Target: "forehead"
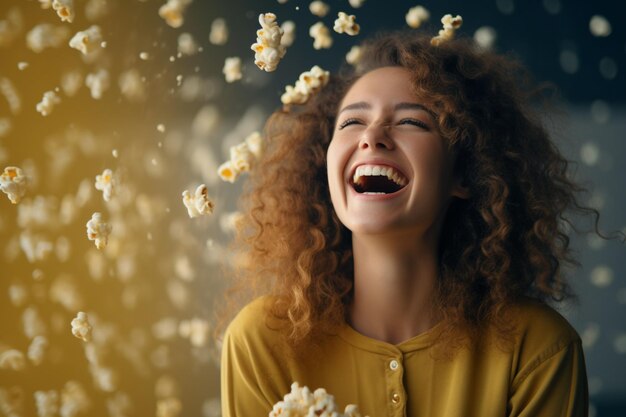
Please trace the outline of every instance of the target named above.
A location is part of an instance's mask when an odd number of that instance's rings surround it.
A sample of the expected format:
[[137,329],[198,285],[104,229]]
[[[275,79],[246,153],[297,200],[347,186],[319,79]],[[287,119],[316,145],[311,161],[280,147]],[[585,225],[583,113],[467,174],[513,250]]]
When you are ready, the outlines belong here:
[[412,101],[417,98],[413,90],[411,72],[405,68],[401,67],[383,67],[370,71],[363,75],[350,87],[341,103],[348,104],[355,101],[376,101],[381,100],[385,101],[389,100],[394,101]]

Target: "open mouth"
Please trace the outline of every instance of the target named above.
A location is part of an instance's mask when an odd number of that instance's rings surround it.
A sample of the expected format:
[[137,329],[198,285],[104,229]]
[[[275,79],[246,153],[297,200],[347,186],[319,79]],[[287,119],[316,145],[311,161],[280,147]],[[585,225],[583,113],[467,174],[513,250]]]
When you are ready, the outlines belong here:
[[350,181],[350,183],[356,192],[362,194],[391,194],[397,192],[403,188],[408,184],[408,180],[405,175],[396,169],[388,166],[378,165],[359,165],[356,169]]

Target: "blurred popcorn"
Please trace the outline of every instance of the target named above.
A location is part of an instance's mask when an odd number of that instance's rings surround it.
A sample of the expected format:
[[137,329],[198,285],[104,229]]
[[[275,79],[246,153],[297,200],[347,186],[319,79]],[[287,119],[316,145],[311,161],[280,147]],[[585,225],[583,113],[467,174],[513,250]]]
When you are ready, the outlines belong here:
[[201,108],[200,108],[193,119],[191,129],[194,135],[202,137],[211,135],[218,125],[220,118],[219,109],[214,105],[205,105]]
[[[12,126],[11,119],[5,117],[1,117],[3,118],[0,118],[0,138],[6,136],[11,130]],[[6,154],[4,150],[0,150],[0,163],[3,163],[6,159]]]
[[87,20],[92,21],[97,20],[107,15],[109,11],[110,3],[106,0],[88,0],[84,7],[85,16]]
[[431,44],[435,46],[439,45],[443,42],[451,40],[454,38],[455,31],[461,26],[463,21],[461,16],[458,15],[454,17],[450,14],[447,14],[442,17],[441,21],[443,25],[443,29],[440,30],[437,36],[431,39]]
[[220,222],[219,220],[221,230],[225,233],[233,233],[236,231],[237,225],[244,217],[243,213],[237,211],[225,213],[220,216]]
[[42,114],[42,116],[48,116],[52,111],[55,105],[60,103],[60,99],[54,91],[48,91],[44,93],[41,103],[40,101],[36,106],[36,110]]
[[593,268],[590,275],[591,280],[592,284],[598,287],[602,288],[610,286],[614,279],[614,274],[612,268],[608,266],[604,265],[600,265]]
[[67,39],[70,35],[70,30],[67,26],[48,24],[50,23],[43,23],[35,26],[27,33],[26,40],[27,47],[37,54],[48,48],[53,48],[60,47]]
[[243,142],[230,148],[230,160],[232,163],[234,168],[241,173],[250,171],[254,161],[254,154],[251,152],[247,143]]
[[215,398],[206,399],[203,403],[202,408],[202,417],[221,417],[221,402],[219,397]]
[[111,417],[130,417],[132,414],[132,402],[130,398],[126,393],[118,391],[107,399],[107,405],[108,415]]
[[8,388],[0,387],[0,412],[9,417],[21,417],[23,414],[23,403],[24,395],[22,387],[14,387]]
[[91,97],[95,99],[99,99],[102,98],[102,94],[109,88],[110,83],[110,79],[108,71],[104,69],[99,69],[96,73],[92,73],[88,74],[85,80],[85,85],[90,89]]
[[53,0],[52,4],[52,8],[57,12],[57,14],[61,19],[61,21],[66,21],[72,24],[75,14],[73,0]]
[[287,416],[292,417],[323,416],[346,417],[362,417],[356,405],[347,405],[343,414],[336,411],[337,406],[333,396],[329,394],[322,388],[318,388],[312,394],[307,386],[299,387],[299,383],[295,382],[291,386],[291,392],[285,395],[283,400],[275,404],[272,411],[269,413],[269,417]]
[[78,70],[68,71],[69,72],[64,73],[61,79],[61,87],[65,95],[71,97],[75,95],[83,84],[83,77],[82,73]]
[[58,392],[50,390],[52,391],[35,391],[34,394],[37,411],[39,417],[54,417],[58,412]]
[[229,34],[228,29],[226,22],[223,18],[217,18],[212,22],[209,36],[209,40],[211,44],[218,45],[223,45],[227,42]]
[[87,314],[83,312],[78,312],[77,317],[71,321],[72,330],[72,334],[76,337],[86,342],[91,341],[92,335],[92,328],[89,323]]
[[80,415],[84,415],[90,410],[91,402],[85,390],[79,382],[71,380],[66,382],[62,391],[61,392],[61,406],[59,411],[60,417],[75,417]]
[[158,399],[156,407],[156,417],[177,417],[180,413],[182,409],[182,405],[179,399],[172,397],[168,398],[159,400]]
[[283,34],[281,38],[281,45],[288,47],[292,45],[295,39],[296,26],[294,22],[290,20],[281,23],[281,29],[283,30]]
[[103,192],[103,199],[108,202],[109,200],[110,202],[116,191],[116,182],[117,182],[111,169],[105,169],[101,174],[96,176],[95,184],[95,188]]
[[281,58],[285,55],[286,51],[285,46],[281,44],[281,40],[283,33],[282,29],[278,25],[276,21],[276,15],[272,13],[259,14],[259,22],[262,28],[257,31],[257,37],[256,42],[250,47],[255,53],[255,63],[262,71],[271,72],[275,70]]
[[299,77],[294,86],[286,86],[286,91],[281,97],[282,104],[303,104],[307,102],[311,96],[328,83],[329,76],[329,72],[324,70],[316,65],[309,71],[303,72]]
[[360,8],[363,4],[365,0],[349,0],[350,5],[354,8]]
[[26,365],[25,357],[23,353],[15,349],[8,349],[0,352],[0,370],[7,370],[20,371],[24,369]]
[[591,17],[589,24],[589,29],[593,36],[600,37],[606,37],[610,35],[612,31],[612,28],[610,23],[604,16],[600,15],[595,15]]
[[87,231],[87,235],[89,240],[94,240],[97,249],[103,249],[107,245],[108,239],[108,235],[110,234],[112,227],[108,224],[103,221],[101,213],[96,212],[92,214],[91,219],[86,223]]
[[184,255],[176,256],[175,265],[175,271],[177,276],[181,279],[189,282],[195,280],[195,272],[191,265],[188,257]]
[[179,53],[190,56],[195,54],[199,51],[199,47],[192,35],[186,32],[185,33],[181,33],[178,37],[177,45],[177,49]]
[[227,57],[224,64],[223,71],[225,78],[228,83],[231,83],[238,80],[242,78],[241,67],[241,59],[238,57]]
[[101,30],[98,25],[92,25],[86,30],[77,32],[72,38],[69,42],[69,46],[80,51],[85,55],[89,54],[97,49],[101,47],[102,37]]
[[16,307],[20,307],[24,305],[28,297],[28,293],[25,286],[18,284],[14,284],[9,286],[8,290],[10,302]]
[[117,374],[113,369],[106,367],[90,366],[90,370],[92,374],[93,380],[97,388],[105,392],[115,392],[117,389],[117,383],[118,379]]
[[349,35],[353,36],[358,34],[360,30],[360,26],[355,22],[355,15],[349,15],[344,12],[338,12],[338,18],[334,22],[334,31],[338,33],[345,33]]
[[495,29],[489,26],[483,26],[478,28],[474,34],[474,39],[477,44],[481,47],[485,49],[491,49],[493,46],[497,37]]
[[316,1],[312,1],[309,5],[309,9],[312,14],[317,16],[320,17],[325,17],[329,10],[329,6],[325,3],[324,2],[319,0],[314,0]]
[[19,61],[17,65],[19,70],[22,71],[29,67],[29,63],[24,61]]
[[218,167],[218,174],[221,179],[228,182],[234,183],[240,173],[234,168],[233,164],[230,160],[223,163],[223,164]]
[[178,395],[178,385],[175,379],[168,375],[163,375],[158,378],[155,384],[155,396],[158,398],[164,398],[173,397]]
[[166,4],[162,5],[159,9],[159,16],[163,18],[170,27],[175,28],[181,27],[184,22],[184,18],[183,15],[187,7],[191,4],[192,0],[168,0]]
[[20,202],[26,191],[27,183],[26,177],[23,172],[19,167],[10,166],[4,168],[4,172],[0,176],[0,190],[5,193],[13,204],[17,204]]
[[47,332],[47,329],[45,324],[36,308],[33,306],[29,306],[23,311],[22,316],[22,320],[24,333],[28,339],[33,339],[37,336],[45,336]]
[[72,280],[68,275],[63,274],[55,279],[50,287],[49,294],[49,300],[57,303],[63,306],[69,312],[75,311],[83,307],[83,300],[81,294]]
[[255,131],[245,138],[245,142],[249,150],[254,156],[254,157],[258,159],[262,156],[264,144],[262,135],[257,131]]
[[214,203],[209,199],[208,190],[205,184],[201,184],[196,189],[193,196],[189,190],[183,191],[182,195],[184,204],[188,211],[188,214],[191,219],[203,215],[207,215],[213,213]]
[[166,341],[172,339],[177,335],[178,323],[176,319],[172,317],[167,317],[157,322],[152,325],[152,333],[155,339],[162,341]]
[[28,230],[22,231],[19,236],[19,244],[29,262],[32,263],[45,260],[54,248],[53,243],[38,234],[34,234]]
[[18,7],[13,7],[7,12],[6,19],[0,21],[0,47],[10,45],[20,34],[22,30],[23,26],[23,19],[21,11]]
[[36,336],[32,341],[28,348],[27,355],[31,362],[36,366],[40,365],[44,361],[45,352],[49,345],[47,338],[43,336]]
[[317,50],[322,49],[327,49],[331,47],[333,43],[329,28],[324,25],[323,22],[318,22],[311,26],[309,30],[309,34],[314,40],[313,48]]
[[132,102],[142,102],[145,98],[145,89],[143,80],[138,70],[132,68],[120,74],[118,81],[119,88],[122,95],[128,100]]
[[208,340],[210,327],[208,321],[197,318],[194,318],[190,320],[184,320],[180,322],[178,330],[179,330],[179,335],[184,338],[189,339],[192,345],[196,347],[200,347],[205,346]]
[[346,55],[346,61],[350,64],[354,66],[357,65],[360,60],[362,56],[362,52],[361,47],[357,46],[353,46],[350,50]]
[[410,8],[405,17],[406,22],[408,26],[412,28],[416,28],[420,27],[422,23],[426,22],[430,18],[430,14],[428,10],[422,6],[417,6]]
[[13,114],[18,114],[21,109],[21,100],[17,90],[11,81],[7,78],[0,78],[0,91],[7,101],[10,109]]
[[173,279],[169,281],[166,288],[167,293],[171,303],[177,308],[181,310],[185,309],[189,302],[190,296],[189,292],[187,288],[183,283],[178,280]]

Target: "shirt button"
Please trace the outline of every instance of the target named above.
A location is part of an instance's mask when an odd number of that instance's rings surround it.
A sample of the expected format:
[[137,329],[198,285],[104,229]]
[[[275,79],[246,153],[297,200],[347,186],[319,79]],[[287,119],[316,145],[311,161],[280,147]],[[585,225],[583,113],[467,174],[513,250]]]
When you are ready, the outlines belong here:
[[398,404],[400,402],[400,398],[399,394],[395,393],[394,393],[392,397],[392,401],[394,404]]
[[399,368],[399,364],[398,361],[394,360],[392,360],[389,365],[391,370],[397,370]]

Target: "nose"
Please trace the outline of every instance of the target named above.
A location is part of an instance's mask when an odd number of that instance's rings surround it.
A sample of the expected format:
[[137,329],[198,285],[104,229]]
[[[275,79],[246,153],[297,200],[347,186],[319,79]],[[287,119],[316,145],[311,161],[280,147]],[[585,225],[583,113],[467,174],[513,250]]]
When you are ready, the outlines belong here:
[[382,124],[377,123],[371,125],[362,132],[359,142],[359,149],[365,149],[369,148],[374,149],[386,149],[390,150],[394,148],[394,144],[386,126]]

